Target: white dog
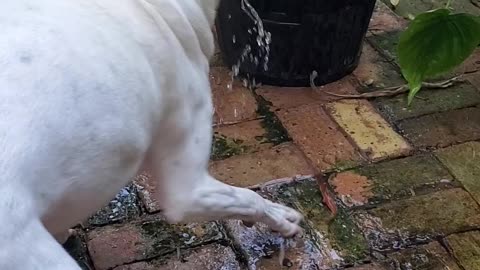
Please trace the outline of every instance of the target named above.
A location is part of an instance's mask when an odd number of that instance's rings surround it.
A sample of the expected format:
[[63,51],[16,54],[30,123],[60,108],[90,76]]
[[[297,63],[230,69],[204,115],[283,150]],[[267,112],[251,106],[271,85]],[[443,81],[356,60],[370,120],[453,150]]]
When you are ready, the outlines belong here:
[[0,270],[75,270],[80,269],[57,241],[68,229],[100,208],[134,177],[145,159],[151,161],[161,194],[159,200],[169,221],[176,222],[222,219],[239,219],[251,222],[262,222],[288,237],[300,232],[301,215],[292,209],[265,200],[250,190],[228,186],[211,177],[207,172],[212,135],[211,125],[213,108],[208,77],[210,57],[213,53],[213,37],[211,31],[218,0],[5,0],[0,11]]

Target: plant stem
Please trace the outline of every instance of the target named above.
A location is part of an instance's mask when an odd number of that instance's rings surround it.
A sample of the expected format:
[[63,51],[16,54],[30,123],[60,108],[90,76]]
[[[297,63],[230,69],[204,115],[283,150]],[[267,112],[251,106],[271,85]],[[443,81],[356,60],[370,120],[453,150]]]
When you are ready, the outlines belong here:
[[[400,86],[385,88],[384,90],[380,90],[366,93],[349,95],[332,93],[333,92],[324,92],[329,95],[342,98],[349,99],[363,99],[383,97],[387,97],[394,96],[405,93],[409,91],[408,85],[405,84]],[[445,89],[450,87],[456,83],[461,82],[462,80],[460,75],[444,81],[431,83],[427,82],[423,82],[421,86],[425,89]]]
[[446,7],[444,8],[449,9],[453,0],[448,0],[446,4]]

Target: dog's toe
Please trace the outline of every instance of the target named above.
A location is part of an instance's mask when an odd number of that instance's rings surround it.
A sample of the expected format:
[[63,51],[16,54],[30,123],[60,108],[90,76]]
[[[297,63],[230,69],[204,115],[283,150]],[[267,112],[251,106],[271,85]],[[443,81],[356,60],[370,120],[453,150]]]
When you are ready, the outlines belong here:
[[285,237],[292,237],[298,234],[301,234],[302,230],[299,224],[303,218],[301,214],[293,209],[282,205],[271,202],[268,202],[266,211],[267,220],[266,224],[270,226],[272,230],[277,231]]

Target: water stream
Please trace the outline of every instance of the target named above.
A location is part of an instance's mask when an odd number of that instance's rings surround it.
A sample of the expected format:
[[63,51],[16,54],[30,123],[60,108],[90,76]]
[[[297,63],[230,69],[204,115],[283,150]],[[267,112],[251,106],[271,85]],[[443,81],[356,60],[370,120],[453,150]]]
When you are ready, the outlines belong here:
[[[232,80],[228,87],[229,90],[233,89],[233,82],[235,77],[239,74],[240,70],[240,66],[244,63],[246,59],[250,60],[256,67],[263,64],[263,68],[266,72],[268,70],[268,66],[270,50],[271,37],[271,33],[265,30],[263,22],[258,13],[248,0],[241,0],[241,8],[244,13],[254,22],[253,28],[247,30],[249,35],[256,35],[256,45],[258,46],[257,55],[253,55],[251,45],[249,44],[246,45],[236,63],[232,67]],[[255,87],[255,79],[251,78],[252,82],[244,81],[244,84],[249,84]],[[232,42],[236,44],[236,37],[235,34],[232,38]]]

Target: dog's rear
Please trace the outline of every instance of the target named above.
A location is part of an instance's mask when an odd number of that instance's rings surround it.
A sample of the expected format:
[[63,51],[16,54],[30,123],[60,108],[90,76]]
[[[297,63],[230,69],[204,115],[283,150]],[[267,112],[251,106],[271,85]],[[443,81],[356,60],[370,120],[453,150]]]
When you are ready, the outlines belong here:
[[0,25],[4,34],[0,38],[0,176],[0,269],[79,269],[50,234],[59,234],[100,207],[120,189],[135,174],[150,143],[155,115],[144,108],[160,108],[156,101],[161,93],[152,91],[155,87],[156,81],[149,60],[124,29],[93,1],[18,0],[6,2],[0,12]]
[[0,12],[0,65],[0,211],[0,269],[12,270],[37,269],[79,269],[56,241],[66,230],[98,209],[135,175],[148,151],[162,196],[158,198],[169,221],[181,221],[232,218],[264,222],[288,237],[299,232],[300,215],[292,210],[265,200],[252,191],[228,186],[212,178],[207,170],[212,135],[211,124],[213,110],[208,79],[208,57],[213,53],[213,42],[210,28],[218,0],[83,0],[17,0],[4,3]]

